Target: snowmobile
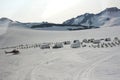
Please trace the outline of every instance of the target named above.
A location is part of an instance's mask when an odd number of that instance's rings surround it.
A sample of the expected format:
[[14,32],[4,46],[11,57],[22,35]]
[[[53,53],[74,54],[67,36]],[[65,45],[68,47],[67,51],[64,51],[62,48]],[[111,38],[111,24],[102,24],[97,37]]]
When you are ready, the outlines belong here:
[[13,53],[13,55],[19,54],[20,53],[19,50],[13,49],[15,50],[13,50],[9,52],[5,51],[5,54]]

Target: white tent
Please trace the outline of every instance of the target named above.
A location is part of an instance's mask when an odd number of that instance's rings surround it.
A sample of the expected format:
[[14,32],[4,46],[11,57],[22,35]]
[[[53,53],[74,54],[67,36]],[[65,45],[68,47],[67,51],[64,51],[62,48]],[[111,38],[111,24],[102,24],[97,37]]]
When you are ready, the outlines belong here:
[[63,46],[64,45],[60,42],[56,43],[53,45],[53,48],[62,48]]
[[50,45],[48,44],[44,44],[46,43],[40,45],[41,50],[42,49],[46,49],[50,48]]
[[72,44],[71,43],[71,48],[76,48],[80,47],[80,44],[79,40],[74,40]]

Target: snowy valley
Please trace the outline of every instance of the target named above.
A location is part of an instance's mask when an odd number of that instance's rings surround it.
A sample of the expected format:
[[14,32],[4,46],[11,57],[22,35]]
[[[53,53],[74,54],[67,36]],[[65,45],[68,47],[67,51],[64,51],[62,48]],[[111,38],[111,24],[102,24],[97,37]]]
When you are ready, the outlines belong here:
[[[89,16],[88,20],[83,21],[81,22],[82,19],[84,15],[78,17],[78,18],[74,19],[64,22],[64,25],[58,24],[49,24],[53,26],[51,27],[47,27],[35,29],[31,29],[32,26],[42,26],[40,25],[44,23],[23,23],[15,21],[5,18],[0,19],[0,80],[119,80],[120,78],[120,24],[120,10],[116,8],[110,8],[100,13],[95,15],[94,14],[88,15],[90,14],[85,14],[85,16]],[[73,27],[71,28],[75,29],[78,28],[78,22],[80,27],[80,25],[89,26],[99,26],[100,28],[89,29],[83,30],[76,30],[70,31],[66,29]],[[19,54],[13,54],[15,53],[10,51],[14,50],[14,49],[19,51]],[[117,13],[115,14],[111,16],[112,13]],[[92,21],[92,25],[88,24],[89,23],[91,23]],[[110,15],[106,17],[103,17],[107,15]],[[96,21],[97,19],[97,22],[93,22]],[[97,23],[100,22],[99,24]]]
[[[71,48],[70,45],[64,45],[64,47],[63,48],[55,49],[40,49],[40,47],[32,48],[17,49],[21,52],[17,55],[7,54],[6,55],[4,51],[10,51],[15,48],[7,49],[0,49],[0,80],[102,80],[119,80],[120,78],[120,67],[119,69],[120,63],[120,53],[119,55],[120,50],[120,46],[118,45],[117,45],[113,47],[93,48],[87,47]],[[91,38],[97,39],[106,38],[110,37],[108,38],[114,39],[114,37],[116,37],[120,38],[120,31],[119,27],[108,27],[106,28],[94,29],[78,31],[53,31],[37,30],[13,28],[9,28],[7,32],[7,33],[1,35],[0,38],[0,43],[1,43],[0,47],[9,47],[11,46],[23,44],[23,45],[30,44],[42,43],[53,42],[59,42],[68,41],[81,40]]]

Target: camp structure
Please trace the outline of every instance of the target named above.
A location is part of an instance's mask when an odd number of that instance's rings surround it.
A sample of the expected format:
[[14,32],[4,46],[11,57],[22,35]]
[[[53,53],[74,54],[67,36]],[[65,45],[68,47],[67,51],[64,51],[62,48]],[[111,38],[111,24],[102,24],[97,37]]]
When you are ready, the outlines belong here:
[[106,38],[105,41],[107,42],[111,41],[111,38]]
[[101,41],[102,40],[93,40],[93,44],[99,44]]
[[80,41],[78,40],[74,40],[72,44],[71,43],[71,48],[79,48],[80,46]]
[[50,47],[50,45],[45,43],[44,43],[40,45],[40,48],[43,49],[49,49]]
[[71,42],[69,41],[64,41],[63,44],[66,45],[70,45]]
[[58,48],[62,48],[63,46],[64,45],[60,42],[56,42],[58,43],[54,43],[52,47],[53,49]]

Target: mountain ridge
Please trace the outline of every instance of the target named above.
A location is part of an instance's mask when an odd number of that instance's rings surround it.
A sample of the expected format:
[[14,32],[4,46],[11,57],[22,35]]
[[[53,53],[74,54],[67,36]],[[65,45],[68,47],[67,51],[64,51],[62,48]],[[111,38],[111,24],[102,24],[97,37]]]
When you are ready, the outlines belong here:
[[86,13],[78,16],[74,18],[69,19],[63,22],[63,24],[79,25],[92,26],[100,26],[98,27],[106,25],[104,24],[106,23],[112,19],[113,18],[115,18],[120,17],[120,9],[119,9],[116,7],[110,7],[112,8],[107,8],[104,10],[96,14],[90,13]]
[[66,27],[64,26],[69,26],[74,27],[74,26],[83,28],[87,29],[91,28],[95,28],[98,27],[96,28],[103,26],[108,26],[108,23],[110,27],[113,26],[117,26],[115,25],[119,26],[120,24],[120,9],[119,9],[116,7],[110,7],[112,8],[107,8],[100,12],[96,14],[91,13],[87,13],[80,15],[77,16],[77,17],[69,19],[65,21],[61,24],[51,23],[46,22],[34,23],[30,22],[32,23],[23,23],[18,21],[14,21],[8,18],[3,17],[1,18],[0,19],[0,25],[3,24],[8,24],[10,28],[11,27],[15,26],[14,27],[18,26],[20,27],[35,28],[42,28],[46,27],[59,26]]

